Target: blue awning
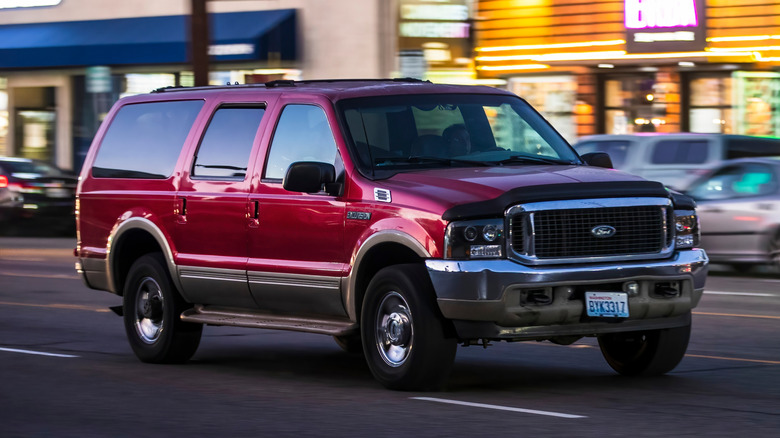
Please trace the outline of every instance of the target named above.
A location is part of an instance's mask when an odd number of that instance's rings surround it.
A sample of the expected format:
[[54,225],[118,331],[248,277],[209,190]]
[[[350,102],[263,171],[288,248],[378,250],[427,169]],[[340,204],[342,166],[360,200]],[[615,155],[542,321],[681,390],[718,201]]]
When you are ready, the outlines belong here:
[[[181,15],[82,21],[0,25],[0,68],[35,68],[104,65],[126,65],[179,64],[188,62],[189,30],[189,16]],[[245,61],[270,59],[291,61],[296,59],[296,15],[294,9],[209,14],[211,40],[210,51],[212,61]]]

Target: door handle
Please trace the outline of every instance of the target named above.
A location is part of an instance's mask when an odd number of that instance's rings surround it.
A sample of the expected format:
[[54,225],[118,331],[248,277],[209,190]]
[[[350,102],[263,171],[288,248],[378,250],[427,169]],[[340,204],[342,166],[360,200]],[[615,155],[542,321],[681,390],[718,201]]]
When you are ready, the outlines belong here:
[[178,223],[183,224],[187,222],[186,216],[187,210],[187,199],[182,197],[177,199],[175,206],[175,210],[174,212],[176,216]]
[[248,216],[248,226],[251,228],[259,228],[259,200],[254,200],[250,202]]

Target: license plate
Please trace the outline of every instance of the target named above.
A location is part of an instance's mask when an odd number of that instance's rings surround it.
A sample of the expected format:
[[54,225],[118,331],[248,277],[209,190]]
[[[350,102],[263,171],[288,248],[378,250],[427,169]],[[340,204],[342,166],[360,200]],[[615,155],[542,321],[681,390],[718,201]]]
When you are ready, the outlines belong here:
[[610,317],[627,318],[629,314],[627,293],[599,292],[586,292],[585,294],[587,315],[593,317]]
[[64,188],[48,188],[47,190],[46,188],[46,193],[47,197],[54,198],[65,198],[70,197],[71,193],[72,192],[68,189]]

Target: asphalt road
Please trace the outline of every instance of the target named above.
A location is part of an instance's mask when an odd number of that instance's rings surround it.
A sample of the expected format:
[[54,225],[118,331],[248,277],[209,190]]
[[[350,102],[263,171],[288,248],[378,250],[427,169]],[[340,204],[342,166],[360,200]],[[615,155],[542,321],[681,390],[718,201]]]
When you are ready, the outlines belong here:
[[119,297],[85,288],[73,270],[73,239],[0,238],[0,437],[141,437],[200,436],[236,437],[297,436],[415,437],[419,436],[542,437],[696,437],[711,436],[780,437],[780,275],[718,271],[708,279],[708,291],[693,317],[693,333],[687,356],[672,373],[658,378],[636,379],[617,376],[605,362],[592,338],[567,347],[546,343],[501,343],[488,347],[460,347],[448,390],[431,394],[386,391],[373,380],[361,356],[346,354],[327,336],[287,332],[206,326],[200,348],[191,362],[184,365],[147,365],[136,360],[125,339],[121,319],[107,309],[121,302]]

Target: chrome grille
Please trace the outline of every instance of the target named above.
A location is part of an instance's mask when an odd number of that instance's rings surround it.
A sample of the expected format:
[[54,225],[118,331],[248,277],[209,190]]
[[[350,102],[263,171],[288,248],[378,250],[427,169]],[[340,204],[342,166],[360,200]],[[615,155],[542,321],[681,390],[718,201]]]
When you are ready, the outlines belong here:
[[[622,200],[597,200],[590,205],[587,200],[575,202],[538,203],[535,209],[518,208],[510,209],[509,221],[511,254],[518,258],[535,263],[556,263],[586,261],[602,258],[611,260],[629,258],[640,255],[664,255],[670,250],[673,236],[666,224],[670,223],[668,201],[651,203],[647,205],[613,205],[627,202]],[[614,234],[608,237],[597,237],[593,230],[603,226],[614,228]],[[639,204],[640,200],[632,199],[628,204]],[[565,208],[586,205],[589,208]],[[558,208],[540,209],[553,206]]]

